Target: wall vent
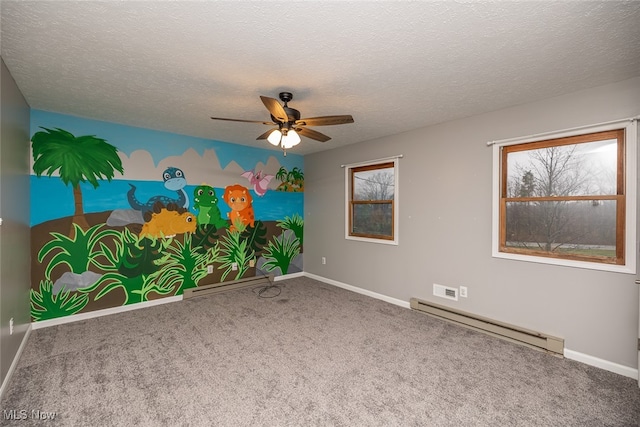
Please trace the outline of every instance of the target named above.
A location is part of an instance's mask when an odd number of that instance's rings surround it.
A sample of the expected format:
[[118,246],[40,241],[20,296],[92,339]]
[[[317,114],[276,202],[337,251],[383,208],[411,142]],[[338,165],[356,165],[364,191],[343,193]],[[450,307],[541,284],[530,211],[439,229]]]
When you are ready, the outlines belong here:
[[444,298],[452,300],[458,301],[458,289],[440,285],[436,284],[433,284],[433,295]]
[[274,280],[274,274],[264,276],[259,276],[224,282],[198,286],[199,287],[186,289],[183,294],[183,299],[193,298],[192,297],[205,295],[227,291],[251,286],[272,284]]
[[529,330],[523,328],[476,315],[448,307],[425,301],[414,298],[410,298],[410,307],[415,310],[452,322],[456,324],[476,330],[505,340],[548,352],[554,355],[563,356],[564,350],[564,339]]

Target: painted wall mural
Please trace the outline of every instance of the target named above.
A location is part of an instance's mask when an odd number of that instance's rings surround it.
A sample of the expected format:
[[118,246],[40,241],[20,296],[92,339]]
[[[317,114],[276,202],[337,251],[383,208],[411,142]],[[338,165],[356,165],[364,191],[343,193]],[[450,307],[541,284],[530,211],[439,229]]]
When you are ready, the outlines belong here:
[[281,275],[302,271],[304,182],[302,157],[290,153],[285,158],[278,152],[33,110],[31,116],[32,153],[31,202],[32,268],[31,312],[34,322],[182,294],[188,288],[270,273]]

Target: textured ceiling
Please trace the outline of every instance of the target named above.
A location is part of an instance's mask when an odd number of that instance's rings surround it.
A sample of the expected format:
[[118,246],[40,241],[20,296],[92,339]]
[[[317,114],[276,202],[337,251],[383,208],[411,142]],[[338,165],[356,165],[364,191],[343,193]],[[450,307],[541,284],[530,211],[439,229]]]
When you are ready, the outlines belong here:
[[390,135],[425,126],[567,93],[640,75],[640,2],[402,2],[310,1],[298,2],[70,1],[0,1],[1,27],[1,55],[32,108],[260,147],[271,148],[268,143],[254,139],[269,128],[260,124],[213,121],[210,116],[269,121],[269,116],[258,95],[275,97],[284,89],[295,94],[289,105],[301,111],[303,117],[352,113],[356,123],[313,128],[334,138],[325,144],[306,139],[291,152],[303,154]]

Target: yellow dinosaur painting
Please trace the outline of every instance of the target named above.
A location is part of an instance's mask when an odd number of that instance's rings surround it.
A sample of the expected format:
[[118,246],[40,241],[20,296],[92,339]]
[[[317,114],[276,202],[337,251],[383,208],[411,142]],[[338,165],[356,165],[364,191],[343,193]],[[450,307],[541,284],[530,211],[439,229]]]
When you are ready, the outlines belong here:
[[190,233],[194,233],[197,225],[196,216],[185,209],[179,207],[173,203],[166,206],[156,202],[152,212],[147,212],[144,217],[146,221],[140,233],[140,237],[159,238],[166,238],[173,237],[177,234]]

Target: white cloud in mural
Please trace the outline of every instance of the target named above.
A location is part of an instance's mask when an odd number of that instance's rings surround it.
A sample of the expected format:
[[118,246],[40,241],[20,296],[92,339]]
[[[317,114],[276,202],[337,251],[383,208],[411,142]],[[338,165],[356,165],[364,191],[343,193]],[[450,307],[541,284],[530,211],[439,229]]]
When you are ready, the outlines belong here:
[[[208,149],[201,155],[190,147],[181,156],[170,156],[163,159],[156,166],[148,150],[136,150],[129,156],[121,152],[117,152],[123,163],[124,175],[121,179],[140,180],[144,181],[155,180],[161,181],[164,170],[170,166],[182,169],[189,185],[199,185],[203,183],[219,188],[223,188],[229,185],[240,184],[249,187],[249,181],[240,175],[246,171],[236,162],[232,160],[223,170],[214,149]],[[261,171],[265,174],[275,175],[281,166],[275,156],[270,156],[266,164],[258,161],[254,169],[255,173]],[[269,189],[275,189],[280,182],[274,179],[269,184]]]

